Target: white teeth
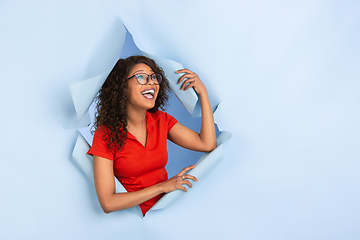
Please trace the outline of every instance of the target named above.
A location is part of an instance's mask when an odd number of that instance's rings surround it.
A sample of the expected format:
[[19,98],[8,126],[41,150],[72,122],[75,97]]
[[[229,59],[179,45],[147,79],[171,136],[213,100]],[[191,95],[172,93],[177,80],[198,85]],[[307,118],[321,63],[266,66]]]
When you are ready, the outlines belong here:
[[142,95],[146,94],[150,94],[154,95],[154,92],[156,91],[152,90],[146,90],[140,93],[144,94]]

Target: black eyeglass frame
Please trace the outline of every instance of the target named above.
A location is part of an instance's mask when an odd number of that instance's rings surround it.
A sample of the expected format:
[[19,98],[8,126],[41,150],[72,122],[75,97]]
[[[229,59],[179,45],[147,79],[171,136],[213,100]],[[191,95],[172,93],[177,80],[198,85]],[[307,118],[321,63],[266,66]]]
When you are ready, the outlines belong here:
[[[156,82],[152,80],[155,85],[160,85],[161,81],[162,81],[162,77],[161,74],[157,73],[152,73],[154,74],[149,75],[145,73],[140,73],[136,74],[126,79],[127,80],[132,79],[130,78],[136,77],[137,82],[141,85],[145,85],[149,83],[149,80],[150,76],[156,75],[155,76],[157,79],[157,84]],[[147,83],[140,83],[137,77],[137,75],[147,75],[146,82]]]

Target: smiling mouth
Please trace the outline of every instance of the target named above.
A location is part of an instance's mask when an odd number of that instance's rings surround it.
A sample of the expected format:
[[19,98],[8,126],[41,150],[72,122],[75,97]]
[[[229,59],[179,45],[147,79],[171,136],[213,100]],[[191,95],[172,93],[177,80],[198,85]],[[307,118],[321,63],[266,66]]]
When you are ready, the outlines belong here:
[[153,89],[147,89],[141,92],[141,93],[144,97],[148,99],[152,99],[154,98],[155,90]]

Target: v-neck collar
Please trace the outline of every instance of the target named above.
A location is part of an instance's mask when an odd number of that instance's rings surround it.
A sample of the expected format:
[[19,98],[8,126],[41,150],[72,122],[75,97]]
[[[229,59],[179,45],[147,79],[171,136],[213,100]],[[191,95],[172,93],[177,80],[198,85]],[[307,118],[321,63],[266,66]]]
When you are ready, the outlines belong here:
[[151,139],[151,137],[149,137],[150,133],[151,133],[151,129],[155,124],[158,121],[159,117],[159,111],[158,109],[155,113],[151,113],[147,111],[146,112],[146,129],[147,131],[146,142],[145,146],[132,134],[128,131],[128,139],[132,139],[135,140],[146,149],[149,144],[149,139]]

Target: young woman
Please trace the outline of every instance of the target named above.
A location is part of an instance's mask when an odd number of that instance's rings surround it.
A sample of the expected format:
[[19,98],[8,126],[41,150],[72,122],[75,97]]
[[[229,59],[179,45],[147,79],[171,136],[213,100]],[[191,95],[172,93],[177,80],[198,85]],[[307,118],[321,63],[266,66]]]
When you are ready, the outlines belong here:
[[[100,204],[105,213],[129,208],[139,205],[143,215],[166,193],[179,189],[188,191],[182,184],[192,185],[188,179],[198,181],[195,177],[185,173],[195,167],[191,166],[185,168],[177,175],[169,179],[165,167],[168,157],[166,144],[167,139],[187,149],[204,152],[213,150],[216,146],[216,137],[212,111],[205,86],[196,74],[186,68],[176,72],[185,74],[178,81],[178,85],[185,79],[180,88],[185,91],[191,87],[199,94],[201,100],[202,120],[200,134],[178,123],[176,119],[159,109],[163,109],[168,99],[169,84],[161,68],[159,68],[153,60],[143,56],[133,56],[126,59],[120,59],[116,64],[101,89],[97,101],[97,112],[93,144],[88,153],[93,156],[93,165],[95,185]],[[114,175],[120,181],[127,191],[126,193],[115,193],[115,186]]]

